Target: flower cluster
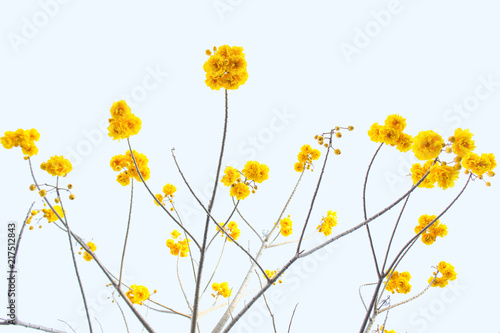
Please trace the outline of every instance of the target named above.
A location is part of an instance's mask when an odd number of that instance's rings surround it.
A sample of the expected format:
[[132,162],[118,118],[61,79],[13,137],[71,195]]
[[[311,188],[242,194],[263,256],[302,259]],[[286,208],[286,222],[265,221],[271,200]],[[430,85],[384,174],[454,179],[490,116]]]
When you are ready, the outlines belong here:
[[406,294],[410,292],[411,290],[411,286],[409,283],[410,278],[411,280],[411,276],[409,272],[405,272],[399,273],[396,271],[394,271],[391,276],[391,277],[387,283],[385,290],[392,292],[394,294],[395,292],[400,293]]
[[444,190],[453,187],[455,183],[459,176],[459,172],[457,168],[449,166],[446,162],[437,163],[433,165],[433,160],[429,160],[422,165],[418,163],[413,164],[411,168],[411,176],[414,185],[430,170],[430,171],[426,178],[420,183],[419,187],[426,188],[433,188],[435,184]]
[[[266,276],[270,279],[273,279],[277,274],[277,270],[272,271],[268,270],[265,270],[265,272]],[[282,280],[280,279],[277,281],[280,283],[282,283]],[[274,286],[277,283],[273,283]]]
[[[225,235],[223,231],[222,232],[222,228],[235,240],[237,240],[241,232],[236,222],[232,221],[231,221],[224,227],[224,222],[219,223],[220,226],[217,227],[217,229],[222,235],[223,236]],[[232,242],[231,238],[228,240]]]
[[292,234],[292,220],[290,219],[290,215],[287,215],[289,216],[280,220],[280,232],[283,236],[287,237]]
[[215,298],[219,298],[217,297],[222,296],[225,298],[228,298],[232,293],[232,289],[230,289],[228,283],[226,282],[219,283],[215,282],[212,285],[212,290],[216,291],[214,292],[216,293],[211,295]]
[[[85,251],[83,255],[83,259],[87,261],[91,261],[93,259],[91,255],[86,251]],[[94,252],[96,249],[96,247],[94,243],[92,242],[88,242],[87,244],[92,252]],[[81,249],[83,249],[82,247]]]
[[180,234],[177,230],[174,230],[171,234],[173,238],[174,239],[168,239],[166,242],[167,247],[170,249],[170,253],[175,256],[186,257],[189,251],[188,239],[181,240],[177,238],[181,235]]
[[34,142],[39,140],[40,136],[39,132],[35,129],[25,130],[19,129],[14,132],[10,131],[5,132],[4,136],[0,138],[0,142],[4,148],[9,149],[20,146],[24,155],[28,156],[32,156],[37,154],[38,150]]
[[65,177],[71,170],[72,172],[72,165],[70,161],[62,156],[59,156],[55,155],[57,156],[52,156],[47,162],[43,162],[40,166],[42,170],[46,171],[53,176],[58,176]]
[[[256,161],[248,161],[241,172],[235,168],[228,166],[225,170],[221,182],[226,186],[230,186],[230,195],[238,200],[245,199],[251,192],[254,193],[257,188],[256,183],[261,183],[269,178],[269,167]],[[241,178],[242,174],[245,178],[243,181]]]
[[[493,170],[496,166],[495,156],[492,153],[479,155],[472,151],[476,148],[475,143],[472,139],[473,134],[467,129],[457,128],[453,136],[448,139],[449,143],[445,144],[439,135],[431,131],[422,132],[415,138],[415,142],[413,148],[418,159],[428,159],[423,165],[416,163],[411,167],[411,175],[414,185],[429,171],[429,173],[426,178],[419,186],[425,188],[433,188],[436,183],[438,187],[445,189],[453,187],[462,167],[466,169],[466,173],[471,172],[482,179],[483,175],[494,176]],[[456,155],[452,162],[448,163],[443,161],[433,165],[433,159],[437,157],[441,151],[444,145],[446,153],[453,153]],[[420,144],[419,149],[417,146],[417,140]],[[416,139],[421,135],[421,140]],[[491,185],[488,181],[486,185]]]
[[141,128],[142,122],[138,117],[131,113],[130,107],[129,107],[124,100],[113,103],[113,104],[110,110],[111,114],[111,118],[109,120],[108,135],[114,139],[112,140],[117,140],[129,138],[130,136],[138,134]]
[[406,119],[401,116],[397,114],[393,114],[388,116],[385,121],[385,125],[379,125],[378,123],[374,123],[369,130],[368,133],[369,136],[372,141],[377,142],[384,143],[388,145],[395,146],[399,151],[404,152],[409,151],[412,145],[414,139],[410,135],[402,132],[406,126]]
[[381,326],[380,327],[380,331],[384,333],[397,333],[393,330],[389,330],[391,331],[386,330],[383,325]]
[[[171,203],[173,198],[175,191],[176,193],[176,188],[174,185],[170,184],[166,184],[163,188],[163,191],[164,195],[160,194],[157,194],[155,195],[159,202],[163,204],[164,205],[163,199],[168,199]],[[155,203],[158,207],[159,205],[158,203],[155,199]]]
[[[127,151],[125,155],[119,155],[113,156],[110,162],[111,168],[115,171],[121,171],[117,177],[117,181],[124,186],[130,184],[130,178],[134,178],[138,181],[142,181],[135,167],[130,151]],[[148,159],[145,155],[137,152],[133,149],[133,155],[142,176],[144,180],[148,180],[150,176],[150,170],[147,165]]]
[[439,287],[443,288],[447,285],[449,281],[451,281],[455,280],[457,275],[454,268],[455,267],[450,264],[443,261],[441,261],[438,265],[438,271],[443,275],[440,277],[435,277],[437,273],[437,272],[433,273],[433,277],[432,275],[428,280],[428,284],[432,282],[432,287]]
[[[425,232],[421,234],[421,239],[424,244],[429,245],[433,244],[438,236],[443,237],[447,235],[447,226],[443,224],[440,224],[439,220],[436,220]],[[419,223],[414,229],[416,234],[420,233],[426,226],[433,221],[437,217],[434,215],[423,215],[419,217],[418,222]]]
[[129,291],[127,291],[126,295],[130,301],[134,304],[140,304],[142,305],[144,301],[148,299],[150,296],[149,290],[144,286],[140,285],[137,285],[133,284],[135,285],[131,285]]
[[332,231],[332,228],[336,226],[337,224],[337,212],[332,212],[334,211],[329,210],[326,217],[323,217],[320,224],[317,228],[319,232],[324,234],[326,236],[330,235]]
[[296,162],[294,166],[294,170],[298,172],[303,172],[304,168],[309,169],[307,170],[311,169],[313,159],[314,160],[318,160],[321,154],[319,150],[315,149],[314,149],[309,145],[303,145],[301,148],[299,153],[297,157],[298,158],[298,162]]
[[206,78],[205,82],[212,90],[218,90],[221,88],[233,90],[238,88],[245,83],[248,77],[247,69],[247,65],[242,47],[223,45],[218,48],[214,47],[214,54],[212,55],[211,51],[207,49],[206,54],[211,56],[210,57],[203,66],[206,73]]
[[[43,217],[47,219],[49,223],[57,221],[59,219],[52,209],[48,208],[44,209],[41,210],[44,214],[44,216]],[[54,209],[61,218],[65,217],[64,216],[64,213],[62,208],[60,205],[56,205],[52,207],[54,208]]]

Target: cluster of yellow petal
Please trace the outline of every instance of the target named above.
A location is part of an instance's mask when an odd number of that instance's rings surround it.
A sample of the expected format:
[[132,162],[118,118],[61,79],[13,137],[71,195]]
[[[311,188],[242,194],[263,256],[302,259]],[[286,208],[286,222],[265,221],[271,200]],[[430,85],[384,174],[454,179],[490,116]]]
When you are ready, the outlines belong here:
[[438,271],[443,275],[440,277],[436,277],[434,281],[435,272],[428,280],[428,283],[430,283],[434,280],[433,284],[432,282],[432,287],[440,287],[442,288],[449,284],[447,282],[455,280],[457,276],[454,266],[450,264],[443,261],[441,261],[438,265]]
[[332,212],[334,211],[329,210],[326,217],[323,217],[320,224],[317,228],[319,232],[324,234],[326,236],[330,235],[332,232],[332,228],[336,226],[337,224],[337,212]]
[[454,153],[458,156],[463,157],[470,152],[472,152],[476,147],[474,142],[472,139],[473,134],[467,129],[463,130],[460,127],[455,130],[454,136],[449,139],[452,143],[452,149]]
[[[174,185],[170,184],[166,184],[163,188],[164,197],[162,194],[156,194],[155,196],[158,200],[158,201],[164,205],[163,199],[168,199],[172,202],[173,197],[175,192],[176,192],[176,188]],[[157,206],[159,206],[158,202],[156,200],[154,201]]]
[[[241,172],[237,169],[230,166],[226,167],[223,177],[221,178],[221,182],[226,186],[230,186],[230,195],[238,200],[242,200],[249,196],[250,192],[254,193],[257,188],[256,183],[261,183],[269,178],[269,167],[256,161],[248,161],[245,165],[244,169]],[[245,179],[243,181],[240,177],[244,175]]]
[[243,175],[245,176],[247,180],[254,181],[257,183],[261,183],[269,178],[269,167],[256,161],[248,161],[245,165],[244,169],[242,171]]
[[[224,227],[224,222],[219,223],[220,226],[217,227],[217,229],[222,235],[223,236],[225,235],[223,231],[222,232],[222,228],[235,240],[237,240],[241,232],[236,222],[232,221],[231,221]],[[232,243],[232,241],[229,237],[229,241],[231,241]]]
[[406,126],[406,119],[401,116],[397,114],[387,116],[384,126],[377,123],[374,123],[369,130],[368,134],[371,140],[375,142],[384,143],[392,146],[396,146],[397,149],[402,152],[406,152],[410,150],[413,142],[413,139],[410,134],[402,133]]
[[[270,279],[273,279],[277,274],[277,270],[272,271],[268,270],[265,270],[265,272],[266,276]],[[280,283],[282,283],[282,280],[280,279],[277,281]],[[274,286],[277,283],[273,283]]]
[[[58,218],[57,216],[52,209],[48,208],[44,209],[41,210],[44,214],[43,218],[47,218],[48,222],[54,222],[58,220]],[[57,206],[53,206],[54,209],[61,218],[65,217],[64,216],[64,213],[62,207],[59,205],[55,205]]]
[[127,291],[126,295],[130,301],[134,304],[140,304],[142,305],[144,301],[148,299],[150,296],[149,290],[145,286],[139,285],[135,285],[135,284],[130,286],[130,290],[128,291]]
[[32,156],[37,154],[38,150],[34,142],[39,140],[40,136],[39,132],[35,129],[25,130],[19,129],[14,132],[10,131],[5,132],[3,137],[0,138],[0,142],[4,148],[9,149],[20,146],[24,155],[28,156]]
[[[87,261],[91,261],[93,259],[91,255],[86,251],[85,251],[83,255],[83,259]],[[94,252],[96,249],[96,247],[94,243],[92,242],[88,242],[87,244],[92,252]]]
[[470,152],[471,153],[466,154],[464,158],[463,158],[461,162],[463,167],[468,170],[477,175],[480,176],[493,170],[497,165],[494,154],[490,153],[483,153],[480,157],[478,154]]
[[455,183],[459,176],[459,171],[455,168],[447,165],[446,163],[436,164],[431,167],[433,160],[429,160],[422,165],[418,163],[413,164],[411,168],[411,175],[414,185],[427,173],[430,167],[430,171],[429,173],[422,183],[420,183],[419,187],[426,188],[434,188],[435,183],[444,190],[453,187]]
[[131,109],[123,99],[122,101],[114,102],[110,110],[112,118],[109,119],[108,135],[114,139],[112,140],[117,140],[129,138],[130,136],[138,134],[141,128],[142,122],[138,117],[131,113]]
[[46,171],[50,174],[54,176],[58,176],[65,177],[71,170],[72,172],[72,165],[70,161],[62,156],[59,156],[55,155],[57,156],[52,156],[47,162],[43,162],[40,166],[41,169]]
[[216,298],[220,296],[224,296],[222,297],[227,298],[232,294],[232,289],[230,289],[228,283],[226,282],[219,283],[215,282],[212,285],[212,290],[213,290],[217,293],[211,295]]
[[383,325],[381,326],[380,327],[380,331],[386,333],[397,333],[393,330],[389,331],[385,329]]
[[290,215],[287,215],[289,216],[280,220],[280,232],[283,236],[287,237],[292,234],[292,220],[290,219]]
[[443,138],[438,134],[431,130],[426,131],[421,131],[418,135],[414,137],[414,141],[412,146],[412,150],[418,160],[427,160],[436,158],[441,153],[442,149],[445,145]]
[[180,240],[181,239],[176,240],[180,235],[180,233],[176,230],[174,230],[171,234],[173,238],[174,239],[168,239],[166,242],[167,247],[170,249],[170,253],[175,256],[186,257],[189,251],[188,239]]
[[297,155],[298,161],[299,162],[296,162],[294,166],[294,170],[298,172],[303,172],[304,168],[309,169],[307,170],[311,169],[313,159],[314,160],[318,160],[321,154],[319,150],[315,149],[314,149],[309,145],[303,145],[300,150],[299,154]]
[[[439,222],[437,219],[425,232],[421,234],[422,238],[421,239],[424,244],[429,245],[433,244],[437,237],[443,237],[447,235],[447,226]],[[427,225],[433,221],[437,217],[434,215],[423,215],[419,217],[418,222],[419,223],[414,230],[416,234],[420,233]]]
[[[110,164],[111,168],[115,171],[122,171],[117,177],[117,181],[124,186],[130,184],[130,179],[132,177],[138,181],[142,181],[135,167],[130,151],[127,151],[125,155],[117,155],[112,157]],[[148,166],[148,158],[143,154],[137,152],[133,149],[133,155],[142,176],[144,180],[148,180],[150,176],[150,170]]]
[[411,280],[411,276],[409,272],[405,272],[399,273],[396,271],[394,271],[391,276],[387,284],[385,289],[388,291],[392,292],[394,294],[395,292],[405,294],[409,293],[411,290],[411,286],[409,283],[410,278]]
[[[214,54],[204,63],[203,68],[206,73],[206,78],[205,82],[211,89],[216,90],[223,88],[232,90],[237,89],[246,82],[248,76],[247,69],[247,65],[242,47],[223,45],[218,48],[218,49],[214,47]],[[208,51],[206,55],[210,55]]]

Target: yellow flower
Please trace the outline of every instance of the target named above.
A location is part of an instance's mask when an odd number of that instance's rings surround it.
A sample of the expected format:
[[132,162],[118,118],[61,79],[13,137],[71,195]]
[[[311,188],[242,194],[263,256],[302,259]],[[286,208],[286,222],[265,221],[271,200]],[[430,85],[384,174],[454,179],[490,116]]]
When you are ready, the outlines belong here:
[[294,166],[294,170],[298,172],[302,172],[305,167],[309,169],[312,164],[312,160],[318,160],[321,154],[319,150],[315,149],[314,149],[309,145],[303,145],[300,150],[299,154],[297,155],[298,161]]
[[167,196],[173,197],[173,195],[176,191],[176,187],[174,185],[170,184],[166,184],[163,188],[163,192],[165,195],[165,197],[169,197]]
[[24,155],[29,156],[37,155],[38,149],[33,141],[39,141],[40,135],[36,129],[32,129],[28,130],[19,129],[14,132],[10,131],[5,132],[4,136],[0,138],[0,142],[4,148],[9,149],[20,146]]
[[413,139],[411,135],[404,133],[400,133],[398,140],[396,143],[396,147],[399,151],[404,152],[406,152],[410,150],[413,143]]
[[225,168],[224,175],[221,180],[225,186],[230,186],[236,182],[236,180],[240,178],[240,174],[238,170],[230,166],[229,166]]
[[427,160],[436,158],[440,153],[444,145],[444,141],[440,135],[431,130],[427,131],[421,131],[418,135],[414,137],[414,141],[412,147],[412,149],[416,157],[420,160]]
[[233,184],[230,189],[230,194],[232,197],[236,197],[237,200],[241,200],[246,198],[250,194],[250,190],[248,185],[240,182],[240,183]]
[[304,163],[298,162],[297,161],[294,165],[294,170],[298,172],[302,172],[304,169]]
[[[91,261],[93,259],[91,255],[86,251],[85,251],[83,255],[83,259],[87,261]],[[88,242],[87,244],[92,252],[94,252],[96,249],[96,247],[94,243],[92,242]]]
[[379,131],[379,140],[389,145],[396,145],[398,141],[400,136],[400,132],[394,128],[386,126],[382,126]]
[[[225,226],[224,230],[235,240],[237,240],[241,232],[236,222],[232,221],[231,221]],[[223,236],[225,235],[223,231],[222,230],[223,225],[224,227],[224,223],[222,222],[218,224],[221,226],[216,228],[218,229],[218,230],[222,235]],[[229,237],[229,241],[231,241],[232,243],[232,241]]]
[[[44,209],[41,210],[44,214],[43,218],[47,218],[48,222],[54,222],[58,220],[60,220],[59,219],[52,209],[48,208]],[[54,209],[61,218],[64,218],[64,213],[61,206],[59,205],[55,205],[57,206],[53,206]]]
[[62,156],[59,156],[55,155],[57,156],[53,156],[46,162],[42,163],[41,168],[41,169],[46,171],[50,174],[54,176],[60,176],[65,177],[71,170],[72,172],[72,165],[70,161],[66,159]]
[[[442,288],[446,286],[448,283],[448,281],[452,281],[456,279],[457,275],[454,268],[455,267],[450,264],[443,261],[441,261],[438,265],[438,273],[440,273],[443,275],[440,277],[436,277],[436,278],[432,284],[432,287],[438,287]],[[431,276],[428,280],[429,283],[433,282],[434,276]],[[435,272],[434,275],[436,274]]]
[[[272,271],[268,270],[265,270],[265,274],[269,279],[273,279],[277,274],[277,270]],[[278,280],[279,283],[282,283],[282,280]],[[273,285],[277,284],[274,281]]]
[[290,218],[290,216],[287,217],[280,220],[280,232],[283,236],[287,237],[292,234],[292,221]]
[[452,147],[453,151],[457,156],[464,157],[468,153],[475,149],[475,144],[472,138],[473,134],[467,129],[463,130],[461,128],[457,128],[453,136],[454,140]]
[[205,82],[211,89],[218,90],[221,88],[230,89],[237,89],[246,82],[248,76],[247,69],[247,65],[242,47],[230,47],[227,45],[223,45],[218,48],[214,48],[214,52],[202,67],[206,73],[206,78]]
[[[413,164],[411,168],[411,175],[413,182],[414,185],[425,175],[431,166],[433,162],[432,160],[428,160],[423,166],[418,163]],[[420,183],[419,187],[424,188],[433,188],[434,186],[435,180],[436,182],[435,175],[431,171],[427,176],[422,183]]]
[[374,123],[370,128],[368,131],[368,134],[371,140],[375,142],[382,142],[382,140],[380,132],[383,126],[379,125],[378,123]]
[[396,271],[394,271],[391,276],[391,277],[387,283],[386,287],[385,289],[393,293],[399,293],[406,294],[410,292],[411,290],[411,286],[409,283],[410,278],[411,280],[411,276],[409,272],[402,272],[401,274]]
[[134,304],[140,304],[142,305],[144,301],[148,299],[150,296],[149,290],[144,286],[140,285],[135,285],[135,284],[130,286],[130,290],[128,291],[127,291],[126,295],[130,301]]
[[269,168],[267,165],[254,161],[248,161],[245,165],[244,169],[242,171],[243,175],[249,180],[253,180],[257,183],[261,183],[269,178]]
[[406,125],[406,119],[401,116],[397,114],[393,114],[388,116],[385,121],[385,126],[391,128],[392,128],[398,132],[402,132],[405,129]]
[[438,187],[440,187],[444,190],[453,187],[455,180],[457,180],[459,176],[459,171],[452,167],[447,165],[434,165],[431,169],[432,178],[437,182]]
[[[138,181],[142,181],[135,167],[130,151],[127,151],[125,155],[117,155],[112,158],[110,164],[114,171],[119,171],[123,169],[127,169],[117,176],[117,180],[121,185],[125,186],[130,183],[130,178],[134,178]],[[148,166],[148,158],[143,154],[137,152],[133,149],[133,155],[136,161],[137,165],[144,180],[148,180],[150,176],[150,170]]]
[[[156,194],[155,196],[162,205],[164,205],[163,200],[164,199],[162,195],[160,194]],[[154,203],[158,206],[160,206],[156,200],[154,200]]]
[[[167,247],[170,249],[170,253],[175,256],[186,257],[188,254],[189,250],[188,239],[183,240],[177,238],[181,235],[180,234],[177,230],[173,230],[171,234],[173,238],[174,239],[168,239],[166,242]],[[175,239],[178,239],[176,243]]]
[[230,289],[228,283],[226,282],[219,283],[215,282],[212,285],[212,290],[213,290],[217,293],[211,295],[216,298],[219,296],[223,296],[224,298],[228,298],[232,293],[232,289]]
[[142,122],[138,117],[131,113],[130,109],[124,100],[113,103],[113,104],[110,110],[112,118],[108,119],[110,124],[108,128],[109,133],[107,134],[115,140],[118,140],[128,138],[133,135],[138,134],[141,128]]
[[[443,237],[447,235],[447,226],[439,222],[437,219],[425,232],[421,234],[421,239],[424,244],[429,245],[433,244],[437,237]],[[419,217],[418,222],[419,223],[414,230],[417,235],[420,232],[437,217],[434,215],[426,215],[426,214]]]
[[491,153],[487,154],[483,153],[480,157],[477,153],[467,153],[461,162],[463,167],[469,170],[473,173],[479,176],[483,175],[483,174],[493,170],[496,166],[495,156]]
[[324,234],[326,236],[330,235],[332,232],[332,228],[336,226],[337,224],[337,217],[336,213],[330,210],[327,212],[327,216],[322,218],[321,223],[317,228],[319,232]]

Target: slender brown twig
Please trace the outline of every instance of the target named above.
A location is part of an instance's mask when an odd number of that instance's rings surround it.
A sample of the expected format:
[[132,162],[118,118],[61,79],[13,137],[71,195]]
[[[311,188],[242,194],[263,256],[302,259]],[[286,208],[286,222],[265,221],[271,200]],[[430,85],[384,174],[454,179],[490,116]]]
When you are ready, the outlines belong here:
[[119,278],[118,282],[118,286],[120,289],[122,278],[123,268],[126,249],[128,238],[131,223],[131,219],[133,203],[133,179],[131,179],[131,184],[130,182],[131,187],[131,191],[130,202],[128,219],[126,233],[123,248],[121,261],[120,268]]

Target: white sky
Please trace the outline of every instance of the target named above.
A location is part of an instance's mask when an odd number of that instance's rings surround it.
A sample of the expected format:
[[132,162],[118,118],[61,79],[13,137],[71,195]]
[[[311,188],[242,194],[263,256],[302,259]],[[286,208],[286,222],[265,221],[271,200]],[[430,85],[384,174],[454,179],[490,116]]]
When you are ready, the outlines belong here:
[[[169,150],[173,147],[187,177],[200,194],[213,184],[223,122],[224,92],[211,91],[204,83],[205,49],[225,44],[243,46],[248,64],[248,83],[229,94],[230,120],[224,165],[242,166],[251,158],[270,166],[270,179],[239,206],[258,231],[270,229],[299,175],[292,170],[300,146],[314,143],[313,136],[337,125],[356,127],[337,142],[343,155],[330,159],[311,220],[311,232],[328,210],[338,211],[339,223],[334,232],[341,232],[362,221],[362,184],[367,166],[377,146],[365,133],[373,122],[383,122],[387,115],[397,113],[407,118],[407,134],[432,129],[448,137],[456,127],[469,128],[475,137],[478,153],[492,152],[499,156],[497,135],[500,103],[500,49],[498,39],[500,5],[495,1],[324,1],[268,1],[218,0],[196,1],[29,1],[0,1],[0,44],[1,134],[10,130],[36,128],[41,134],[38,155],[32,159],[35,167],[55,154],[70,157],[75,168],[61,184],[73,183],[76,200],[65,204],[73,231],[98,245],[96,253],[112,272],[118,272],[128,213],[129,189],[117,184],[109,163],[112,156],[126,152],[126,141],[112,141],[103,130],[112,102],[125,98],[143,122],[141,133],[131,139],[134,149],[147,155],[152,176],[148,183],[157,194],[168,181],[179,188],[175,198],[191,231],[201,236],[204,219],[176,170]],[[499,291],[493,284],[500,271],[497,262],[499,250],[498,180],[493,177],[490,189],[480,181],[473,182],[456,204],[441,220],[448,226],[449,234],[430,247],[418,242],[398,269],[412,273],[412,296],[423,290],[434,265],[443,260],[454,264],[459,277],[450,289],[429,290],[423,297],[390,312],[387,328],[398,332],[498,331]],[[358,294],[359,285],[376,281],[375,272],[365,230],[357,231],[314,258],[301,261],[283,277],[284,283],[273,288],[279,295],[272,304],[280,332],[286,332],[293,308],[299,303],[290,332],[319,331],[358,332],[364,313]],[[21,320],[59,329],[69,329],[59,319],[70,323],[77,332],[88,332],[69,251],[67,235],[43,221],[43,227],[23,234],[18,270],[18,313]],[[175,225],[157,209],[142,185],[136,184],[134,211],[126,261],[125,282],[159,290],[154,300],[187,312],[176,278],[175,261],[164,244]],[[38,209],[42,204],[37,194],[27,190],[32,181],[19,149],[7,150],[0,149],[2,225],[0,239],[6,243],[6,222],[17,221],[20,225],[32,201]],[[407,190],[412,183],[406,175],[413,157],[384,146],[372,172],[367,193],[369,215],[379,211]],[[118,308],[107,300],[111,290],[96,264],[77,259],[93,314],[106,332],[126,332]],[[401,246],[412,234],[418,215],[439,213],[464,185],[463,173],[454,190],[422,189],[413,194],[393,246]],[[294,223],[294,240],[307,213],[320,166],[312,173],[307,173],[288,211]],[[229,243],[215,281],[228,281],[235,289],[248,268],[248,259]],[[270,320],[260,304],[244,317],[234,332],[273,332]],[[157,332],[188,331],[187,319],[153,312],[140,308]],[[398,208],[372,224],[378,256],[383,254]],[[274,270],[290,259],[296,245],[266,251],[261,264]],[[231,205],[227,189],[220,185],[214,214],[223,221]],[[223,312],[220,308],[201,319],[202,332],[209,332]],[[248,229],[242,226],[241,242],[255,251],[258,245]],[[181,260],[181,272],[186,290],[193,284],[187,260]],[[56,179],[36,167],[39,182],[53,183]],[[131,332],[140,332],[140,326],[127,309]],[[209,254],[208,267],[217,261],[217,244]],[[323,236],[309,239],[304,246],[309,248],[322,240]],[[202,303],[202,310],[212,305],[209,294]],[[32,330],[8,327],[4,332],[23,332]],[[407,298],[394,295],[393,304]],[[0,264],[6,268],[6,255],[1,256]],[[5,285],[0,284],[0,294],[5,295]],[[99,324],[94,320],[94,330],[99,333]]]

